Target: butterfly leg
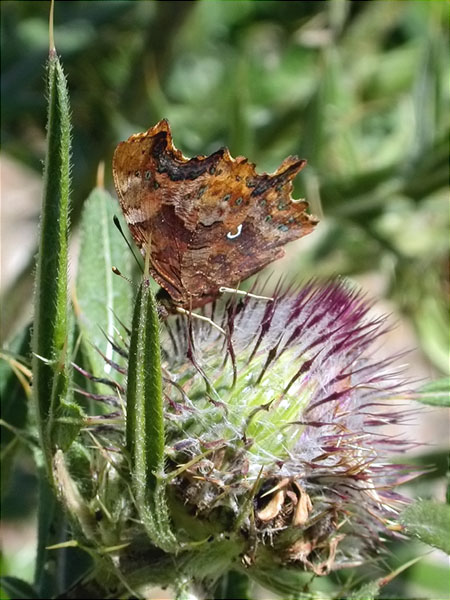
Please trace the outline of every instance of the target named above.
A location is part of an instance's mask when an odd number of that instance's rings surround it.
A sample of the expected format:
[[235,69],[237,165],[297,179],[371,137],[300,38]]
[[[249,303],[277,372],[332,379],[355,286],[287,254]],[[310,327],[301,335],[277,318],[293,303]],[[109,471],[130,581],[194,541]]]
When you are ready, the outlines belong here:
[[261,295],[257,295],[246,291],[236,289],[223,286],[222,285],[219,289],[220,293],[226,292],[244,296],[256,299],[264,300],[269,301],[273,301],[274,299],[273,297],[269,297]]
[[218,325],[212,320],[206,316],[191,312],[181,307],[176,307],[176,312],[189,316],[195,317],[196,318],[207,322],[212,326],[214,327],[224,335],[226,335],[226,332]]

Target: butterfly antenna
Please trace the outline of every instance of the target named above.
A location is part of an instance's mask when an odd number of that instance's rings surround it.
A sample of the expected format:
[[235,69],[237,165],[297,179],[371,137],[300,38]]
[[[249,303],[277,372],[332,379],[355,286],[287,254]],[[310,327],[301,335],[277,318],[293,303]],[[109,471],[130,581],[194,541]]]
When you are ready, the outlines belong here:
[[141,263],[136,256],[136,255],[129,241],[124,233],[119,220],[117,216],[115,215],[114,214],[113,219],[114,224],[122,236],[125,241],[135,260],[138,266],[142,273],[144,273],[143,268]]
[[129,278],[122,274],[120,270],[117,267],[113,266],[112,265],[111,269],[114,274],[121,277],[122,278],[132,285],[134,285],[133,281]]
[[192,317],[209,323],[212,327],[216,328],[220,333],[226,336],[225,330],[223,329],[212,320],[204,315],[198,314],[177,306],[175,310],[177,313],[186,315],[190,318]]

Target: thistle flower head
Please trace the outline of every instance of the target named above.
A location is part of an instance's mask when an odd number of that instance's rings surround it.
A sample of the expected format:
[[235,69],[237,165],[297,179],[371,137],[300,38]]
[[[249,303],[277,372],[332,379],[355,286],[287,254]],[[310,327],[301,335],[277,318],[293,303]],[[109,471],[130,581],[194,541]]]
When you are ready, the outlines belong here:
[[[212,513],[227,509],[248,533],[252,532],[261,545],[271,549],[282,562],[295,563],[319,573],[361,562],[378,543],[379,536],[386,532],[387,519],[395,514],[398,503],[404,501],[391,490],[405,474],[400,466],[387,464],[387,454],[409,447],[407,443],[383,435],[379,427],[402,420],[404,415],[392,406],[402,397],[398,378],[389,367],[392,359],[370,360],[370,346],[387,331],[384,318],[374,318],[369,315],[370,306],[360,294],[337,282],[321,286],[311,282],[297,292],[286,292],[267,303],[249,298],[237,302],[233,299],[221,310],[210,314],[230,335],[225,339],[213,328],[201,322],[180,320],[168,325],[163,340],[168,422],[167,441],[171,463],[189,465],[172,481],[173,493],[200,519],[209,519]],[[247,556],[248,563],[258,562],[257,556]],[[244,508],[250,501],[252,509]]]
[[[411,445],[382,431],[387,424],[402,422],[407,415],[396,404],[407,395],[391,357],[379,360],[370,356],[376,341],[382,341],[387,326],[384,318],[371,317],[371,306],[360,293],[335,280],[323,286],[311,281],[298,290],[275,291],[274,299],[268,302],[246,297],[207,307],[207,316],[226,331],[226,336],[206,322],[184,316],[170,318],[161,325],[161,341],[165,431],[164,484],[171,530],[189,572],[189,551],[195,547],[195,570],[212,580],[229,568],[245,569],[248,574],[267,583],[271,568],[285,566],[322,575],[339,568],[355,566],[379,551],[380,542],[389,531],[389,524],[405,500],[394,488],[411,476],[406,467],[388,462],[390,454],[408,449]],[[113,448],[121,445],[122,428],[117,424],[110,432],[97,430],[95,438],[101,440],[102,472],[91,465],[100,481],[95,498],[115,516],[118,533],[113,541],[117,544],[142,538],[143,532],[131,503],[123,499],[127,495],[127,459]],[[118,389],[116,417],[124,409],[125,390]],[[139,547],[141,557],[159,545],[153,540]],[[120,504],[110,493],[113,480],[123,496]]]

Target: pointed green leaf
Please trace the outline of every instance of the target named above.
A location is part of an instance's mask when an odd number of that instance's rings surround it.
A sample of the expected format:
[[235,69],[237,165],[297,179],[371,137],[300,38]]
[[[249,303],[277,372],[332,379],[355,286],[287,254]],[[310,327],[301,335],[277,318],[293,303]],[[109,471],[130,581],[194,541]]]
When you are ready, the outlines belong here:
[[426,500],[420,500],[407,507],[400,516],[400,521],[409,535],[416,537],[425,543],[438,548],[450,555],[450,506],[432,501]]
[[53,418],[54,422],[54,435],[53,437],[56,447],[67,451],[75,439],[78,433],[85,423],[85,415],[82,409],[77,403],[72,400],[63,398],[59,403],[57,408],[54,412]]
[[268,564],[263,567],[250,568],[248,571],[249,576],[259,584],[268,589],[273,591],[283,598],[289,597],[298,600],[325,600],[330,598],[330,594],[325,594],[320,591],[309,591],[308,586],[311,580],[311,576],[308,572],[293,568],[288,568]]
[[126,426],[127,444],[133,467],[150,488],[154,490],[156,483],[156,473],[162,469],[164,457],[164,434],[163,411],[162,380],[159,335],[159,321],[156,309],[156,303],[147,280],[141,284],[136,300],[131,334],[127,392],[127,422]]
[[40,227],[40,236],[35,285],[35,311],[33,335],[33,385],[38,427],[42,446],[46,459],[47,473],[51,473],[51,456],[54,445],[54,424],[53,417],[68,389],[68,297],[67,286],[70,168],[70,154],[71,130],[69,100],[65,76],[55,51],[51,50],[48,62],[48,103],[47,148],[44,175],[44,187]]
[[349,597],[348,595],[348,600],[372,600],[377,597],[380,590],[380,585],[379,581],[375,580],[366,584],[362,586],[358,589],[353,592]]
[[143,280],[136,299],[132,327],[129,356],[127,394],[126,441],[131,463],[132,479],[138,512],[153,543],[167,551],[172,551],[176,548],[175,540],[170,527],[169,517],[162,478],[164,469],[164,422],[159,323],[155,299],[148,280]]
[[110,340],[121,343],[116,330],[124,334],[119,321],[127,325],[130,321],[133,289],[131,284],[111,271],[114,265],[122,272],[126,274],[131,272],[131,255],[125,243],[113,223],[113,217],[117,211],[117,203],[110,194],[99,187],[92,191],[84,206],[81,223],[81,242],[79,264],[76,286],[76,300],[78,324],[82,335],[82,351],[87,360],[86,369],[98,377],[110,376],[120,381],[121,375],[111,367],[99,353],[97,349],[109,359],[123,366],[125,361],[114,350]]
[[249,600],[251,597],[251,583],[249,577],[244,573],[236,571],[229,571],[221,577],[216,587],[214,595],[214,600],[226,600],[238,598],[242,600]]

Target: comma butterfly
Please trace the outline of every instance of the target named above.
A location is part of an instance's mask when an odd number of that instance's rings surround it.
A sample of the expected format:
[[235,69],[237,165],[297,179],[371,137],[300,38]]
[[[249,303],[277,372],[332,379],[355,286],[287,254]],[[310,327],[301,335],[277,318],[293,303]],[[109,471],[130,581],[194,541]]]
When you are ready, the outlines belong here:
[[169,122],[164,119],[144,133],[136,134],[117,146],[113,160],[113,176],[122,209],[133,238],[143,254],[150,251],[150,274],[169,295],[174,305],[183,308],[197,308],[215,299],[223,286],[234,286],[285,254],[282,246],[311,232],[319,220],[306,213],[307,204],[304,200],[296,201],[291,198],[293,177],[305,166],[306,161],[293,156],[286,158],[274,174],[256,174],[255,166],[242,156],[233,159],[227,148],[222,148],[208,156],[199,156],[189,159],[174,147]]

